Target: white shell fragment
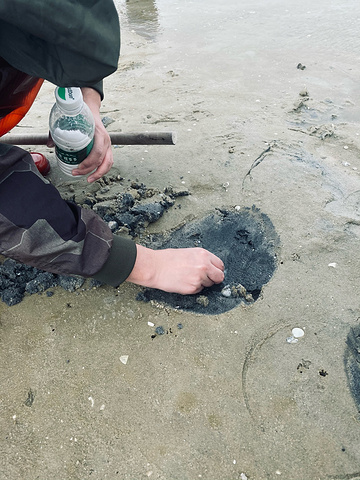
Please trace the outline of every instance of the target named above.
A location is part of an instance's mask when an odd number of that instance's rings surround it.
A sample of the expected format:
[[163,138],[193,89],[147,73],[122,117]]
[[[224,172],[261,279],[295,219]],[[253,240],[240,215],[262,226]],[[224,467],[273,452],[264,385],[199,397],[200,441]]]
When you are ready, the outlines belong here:
[[303,329],[295,327],[295,328],[292,329],[292,333],[293,337],[298,338],[299,338],[303,337],[305,333]]
[[221,295],[223,295],[225,297],[231,297],[231,290],[229,285],[225,286],[221,291]]
[[129,356],[128,355],[124,355],[120,357],[120,361],[125,365],[127,364]]
[[231,297],[231,292],[230,288],[223,288],[221,291],[221,295],[224,297]]
[[245,473],[241,473],[240,475],[240,479],[243,480],[247,480],[248,478]]
[[153,327],[154,325],[154,323],[149,321],[147,322],[148,326]]
[[330,263],[329,262],[328,267],[336,268],[337,267],[337,263],[333,262],[334,263]]
[[300,340],[298,339],[303,337],[305,333],[304,330],[298,327],[296,327],[292,329],[292,335],[286,338],[287,343],[294,344],[292,343],[296,343]]

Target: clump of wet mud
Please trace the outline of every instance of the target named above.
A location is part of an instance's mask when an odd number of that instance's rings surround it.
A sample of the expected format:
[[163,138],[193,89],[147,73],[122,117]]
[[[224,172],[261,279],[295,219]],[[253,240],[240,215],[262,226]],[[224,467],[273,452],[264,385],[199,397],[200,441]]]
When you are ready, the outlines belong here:
[[37,268],[19,263],[12,259],[6,259],[0,266],[0,297],[3,302],[10,306],[20,303],[26,294],[30,295],[47,291],[47,296],[52,296],[52,292],[47,289],[59,286],[72,293],[84,284],[85,279],[78,277],[74,277],[61,275],[57,275],[37,269]]
[[204,218],[189,223],[175,230],[164,235],[149,235],[149,246],[156,249],[167,248],[202,247],[212,252],[223,260],[225,267],[225,279],[223,283],[204,289],[199,295],[187,295],[173,294],[154,289],[146,289],[138,294],[138,300],[165,303],[173,308],[206,314],[218,314],[229,310],[241,304],[248,305],[253,303],[259,298],[263,285],[269,282],[276,268],[277,262],[277,255],[280,245],[279,238],[270,219],[256,207],[235,210],[219,209]]
[[166,210],[173,206],[176,198],[189,195],[189,191],[184,188],[175,188],[171,186],[166,187],[163,191],[148,187],[144,184],[136,181],[128,181],[128,187],[121,176],[104,177],[93,185],[83,190],[79,190],[75,191],[71,186],[69,190],[62,192],[63,199],[73,202],[85,208],[89,208],[96,212],[109,226],[114,233],[128,234],[133,237],[139,236],[150,223],[154,223],[162,217]]

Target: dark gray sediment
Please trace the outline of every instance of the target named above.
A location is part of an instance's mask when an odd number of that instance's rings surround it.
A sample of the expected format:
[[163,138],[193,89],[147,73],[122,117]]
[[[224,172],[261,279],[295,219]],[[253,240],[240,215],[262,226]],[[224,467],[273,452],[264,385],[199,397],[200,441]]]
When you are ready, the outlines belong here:
[[0,266],[0,297],[3,302],[10,306],[20,303],[26,294],[30,295],[47,291],[47,296],[52,296],[48,289],[59,286],[70,292],[72,292],[81,287],[85,283],[85,278],[52,274],[27,265],[19,263],[12,259],[6,259]]
[[165,303],[174,308],[207,314],[218,314],[229,310],[240,304],[251,304],[259,298],[262,288],[271,278],[276,268],[280,242],[279,238],[269,217],[253,206],[252,208],[244,208],[239,210],[219,209],[204,218],[188,223],[176,230],[164,235],[151,236],[149,244],[155,249],[166,248],[202,247],[210,251],[222,259],[225,265],[225,279],[223,283],[203,290],[200,294],[183,296],[179,294],[172,294],[153,289],[146,289],[138,295],[138,300],[148,301],[153,300]]

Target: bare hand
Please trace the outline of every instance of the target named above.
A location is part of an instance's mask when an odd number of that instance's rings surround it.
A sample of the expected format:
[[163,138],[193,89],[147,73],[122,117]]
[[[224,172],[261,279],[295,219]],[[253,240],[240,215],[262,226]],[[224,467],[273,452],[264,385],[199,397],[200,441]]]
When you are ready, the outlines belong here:
[[216,283],[221,283],[224,279],[224,265],[221,259],[210,252],[202,248],[189,248],[175,249],[153,250],[137,245],[137,257],[134,268],[127,280],[127,281],[148,287],[155,288],[168,292],[184,294],[194,294],[198,293],[205,287],[209,287]]
[[107,173],[111,168],[113,164],[113,156],[110,137],[101,120],[100,113],[100,106],[101,102],[99,93],[95,90],[91,88],[82,88],[83,97],[85,102],[89,107],[92,112],[95,122],[95,130],[94,145],[89,155],[72,173],[75,175],[86,175],[93,172],[86,180],[91,183],[97,180]]

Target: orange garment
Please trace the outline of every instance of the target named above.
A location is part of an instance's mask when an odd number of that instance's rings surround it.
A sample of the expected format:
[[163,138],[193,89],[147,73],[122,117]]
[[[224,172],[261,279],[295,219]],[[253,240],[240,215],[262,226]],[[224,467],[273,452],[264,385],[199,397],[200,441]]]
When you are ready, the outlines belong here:
[[10,131],[13,127],[19,123],[28,111],[33,103],[37,95],[44,80],[27,74],[16,69],[7,63],[4,59],[0,58],[0,137]]

